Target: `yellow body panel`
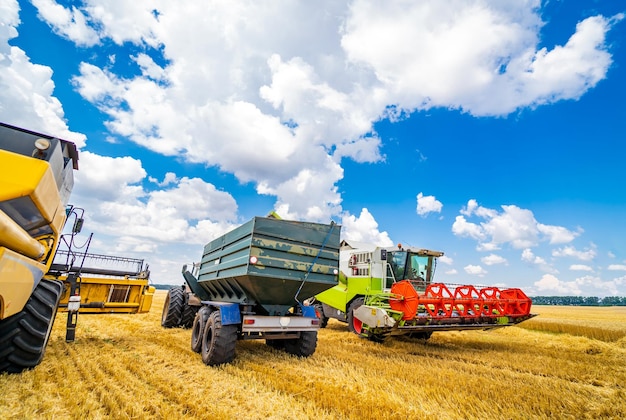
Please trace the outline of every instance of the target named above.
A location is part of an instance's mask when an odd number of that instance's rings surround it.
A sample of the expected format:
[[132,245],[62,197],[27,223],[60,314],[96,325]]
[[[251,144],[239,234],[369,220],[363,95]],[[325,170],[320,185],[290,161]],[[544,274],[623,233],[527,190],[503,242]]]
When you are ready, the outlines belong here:
[[[52,222],[59,207],[60,197],[54,176],[48,162],[42,160],[34,159],[4,150],[0,150],[0,202],[29,195],[46,221]],[[57,225],[57,231],[61,227]]]
[[0,319],[4,319],[21,311],[31,295],[36,284],[42,276],[45,266],[6,248],[0,246]]
[[[81,277],[79,282],[81,302],[79,313],[141,313],[148,312],[151,306],[155,288],[148,285],[148,279],[131,279],[104,277],[100,278],[96,277]],[[67,311],[67,304],[71,295],[68,287],[60,298],[59,311]],[[68,279],[64,276],[57,278],[64,281]]]

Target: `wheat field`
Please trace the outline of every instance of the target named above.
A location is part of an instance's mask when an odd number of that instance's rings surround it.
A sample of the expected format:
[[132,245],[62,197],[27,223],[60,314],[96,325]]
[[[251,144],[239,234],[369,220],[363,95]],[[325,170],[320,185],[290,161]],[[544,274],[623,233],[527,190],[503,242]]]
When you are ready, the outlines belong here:
[[394,337],[382,345],[361,339],[348,332],[344,324],[331,320],[328,327],[319,332],[317,352],[309,359],[300,359],[273,349],[258,340],[237,343],[237,354],[234,363],[216,368],[203,365],[199,355],[190,350],[190,330],[160,328],[160,318],[165,292],[158,291],[150,313],[137,315],[83,315],[79,317],[75,343],[65,343],[65,314],[58,315],[44,361],[36,368],[18,375],[0,375],[0,419],[388,419],[515,419],[556,418],[571,419],[626,418],[626,307],[594,308],[570,307],[534,307],[533,312],[541,315],[518,326],[490,331],[436,332],[427,342]]

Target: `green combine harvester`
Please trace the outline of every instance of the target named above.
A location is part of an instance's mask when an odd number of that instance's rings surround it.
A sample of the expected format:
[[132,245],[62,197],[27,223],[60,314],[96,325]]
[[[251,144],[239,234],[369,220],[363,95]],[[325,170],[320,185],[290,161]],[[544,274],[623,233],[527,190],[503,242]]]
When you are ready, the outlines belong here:
[[440,331],[499,328],[518,324],[534,316],[530,312],[532,301],[518,288],[479,287],[471,285],[449,285],[434,282],[437,258],[443,256],[443,252],[424,249],[384,248],[372,245],[343,241],[341,245],[340,273],[338,285],[316,295],[312,302],[320,316],[322,327],[326,326],[328,319],[333,318],[347,323],[350,331],[373,341],[381,342],[393,335],[407,335],[415,338],[428,339],[434,331]]

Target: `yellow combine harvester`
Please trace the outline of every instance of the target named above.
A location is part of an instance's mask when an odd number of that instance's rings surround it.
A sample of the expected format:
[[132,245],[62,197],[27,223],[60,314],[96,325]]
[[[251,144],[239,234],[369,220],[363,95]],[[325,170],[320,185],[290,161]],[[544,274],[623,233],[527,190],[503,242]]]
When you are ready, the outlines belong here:
[[[78,169],[78,152],[74,143],[47,135],[0,123],[0,372],[19,372],[38,365],[43,357],[58,308],[68,311],[68,341],[73,340],[73,331],[78,313],[131,313],[148,312],[155,288],[149,285],[148,269],[143,267],[143,261],[117,257],[105,257],[120,262],[140,264],[136,270],[88,269],[84,264],[91,254],[76,253],[73,246],[75,236],[82,226],[81,210],[67,205],[73,186],[73,171]],[[62,235],[67,220],[74,218],[72,233]],[[68,249],[56,253],[60,245]],[[83,272],[95,277],[82,277]]]

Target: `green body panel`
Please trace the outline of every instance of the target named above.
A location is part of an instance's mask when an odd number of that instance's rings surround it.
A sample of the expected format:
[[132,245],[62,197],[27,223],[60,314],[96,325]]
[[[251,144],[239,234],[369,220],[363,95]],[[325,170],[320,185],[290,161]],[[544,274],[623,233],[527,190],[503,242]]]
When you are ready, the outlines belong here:
[[296,304],[296,299],[301,301],[336,285],[339,261],[339,246],[340,226],[333,224],[325,224],[291,221],[272,218],[255,217],[248,222],[212,241],[205,246],[198,274],[197,279],[188,272],[183,273],[192,290],[203,290],[198,294],[201,299],[260,306],[268,315],[283,315]]
[[378,278],[362,277],[347,277],[347,281],[341,282],[337,285],[315,296],[317,300],[345,313],[350,302],[356,297],[382,293],[382,279]]

